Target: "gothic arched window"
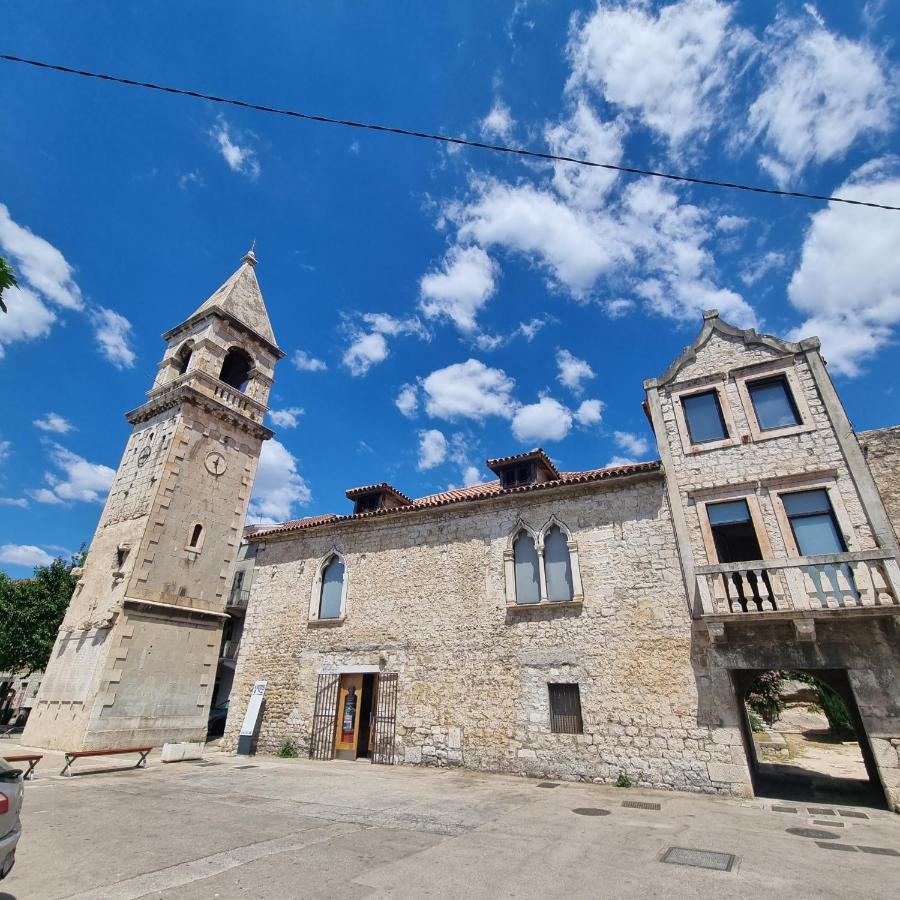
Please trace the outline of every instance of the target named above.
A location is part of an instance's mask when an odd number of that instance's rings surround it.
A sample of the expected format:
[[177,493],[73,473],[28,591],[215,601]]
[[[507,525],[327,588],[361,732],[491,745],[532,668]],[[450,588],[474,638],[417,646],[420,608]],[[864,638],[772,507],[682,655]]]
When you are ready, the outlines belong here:
[[517,604],[530,604],[540,602],[539,564],[534,540],[528,532],[522,531],[515,540],[513,548],[515,571],[515,595]]
[[200,523],[196,523],[192,525],[188,545],[188,549],[199,550],[202,548],[203,538],[203,525]]
[[322,573],[320,597],[318,615],[318,619],[333,619],[340,618],[342,610],[343,593],[345,573],[344,561],[338,556],[333,556],[324,569]]
[[248,353],[239,347],[231,347],[225,357],[219,377],[221,381],[241,391],[245,389],[249,380],[253,362]]
[[554,524],[547,532],[544,539],[544,560],[547,596],[548,601],[553,602],[569,601],[573,599],[574,592],[570,554],[567,537],[558,525]]

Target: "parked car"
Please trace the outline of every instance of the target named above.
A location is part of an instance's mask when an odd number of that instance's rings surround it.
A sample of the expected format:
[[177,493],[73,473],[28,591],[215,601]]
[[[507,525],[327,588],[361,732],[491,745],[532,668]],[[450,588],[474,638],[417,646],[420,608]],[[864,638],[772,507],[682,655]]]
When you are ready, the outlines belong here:
[[218,737],[224,734],[229,705],[229,699],[211,708],[208,723],[208,737]]
[[12,767],[4,760],[0,758],[0,879],[5,878],[14,865],[16,847],[21,831],[20,813],[24,792],[22,772]]

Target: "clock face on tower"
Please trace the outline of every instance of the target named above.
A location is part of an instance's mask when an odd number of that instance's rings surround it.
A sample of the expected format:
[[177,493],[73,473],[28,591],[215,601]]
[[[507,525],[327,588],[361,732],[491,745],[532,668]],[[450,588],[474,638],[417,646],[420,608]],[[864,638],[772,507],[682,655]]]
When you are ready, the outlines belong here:
[[218,476],[224,473],[227,465],[224,455],[221,451],[215,450],[206,455],[205,464],[208,471],[213,475]]

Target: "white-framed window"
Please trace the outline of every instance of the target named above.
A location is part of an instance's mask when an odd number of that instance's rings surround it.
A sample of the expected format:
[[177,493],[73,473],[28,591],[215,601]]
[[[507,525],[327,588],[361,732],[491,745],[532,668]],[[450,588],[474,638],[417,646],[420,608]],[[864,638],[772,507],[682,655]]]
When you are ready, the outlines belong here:
[[337,550],[332,550],[319,562],[313,582],[310,601],[309,618],[310,622],[342,622],[346,616],[347,590],[348,582],[345,559]]
[[505,556],[506,598],[509,607],[524,607],[552,603],[582,602],[583,596],[577,546],[566,526],[552,516],[538,532],[520,519],[509,536]]
[[684,389],[674,394],[673,398],[676,414],[676,419],[683,449],[686,454],[735,445],[739,440],[724,384],[720,382]]
[[815,428],[802,386],[796,374],[796,367],[791,363],[781,363],[775,365],[771,364],[745,371],[735,378],[739,396],[745,412],[749,429],[754,442],[809,431]]

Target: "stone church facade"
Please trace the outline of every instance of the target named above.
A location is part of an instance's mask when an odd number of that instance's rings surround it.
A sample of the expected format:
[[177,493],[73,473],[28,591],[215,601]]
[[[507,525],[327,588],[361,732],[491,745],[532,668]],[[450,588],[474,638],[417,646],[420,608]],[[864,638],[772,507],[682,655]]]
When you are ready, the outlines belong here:
[[580,472],[559,472],[541,450],[487,462],[498,480],[413,501],[386,482],[349,490],[353,513],[303,519],[254,531],[255,565],[225,740],[233,748],[254,682],[268,681],[257,746],[272,753],[287,741],[316,759],[367,757],[376,762],[442,765],[612,783],[622,774],[645,786],[748,795],[755,781],[742,699],[754,676],[772,668],[811,671],[844,697],[856,722],[869,775],[890,804],[900,808],[900,605],[896,533],[900,479],[897,429],[855,435],[812,338],[796,344],[728,326],[712,310],[696,340],[660,378],[645,381],[645,409],[657,439],[660,461]]

